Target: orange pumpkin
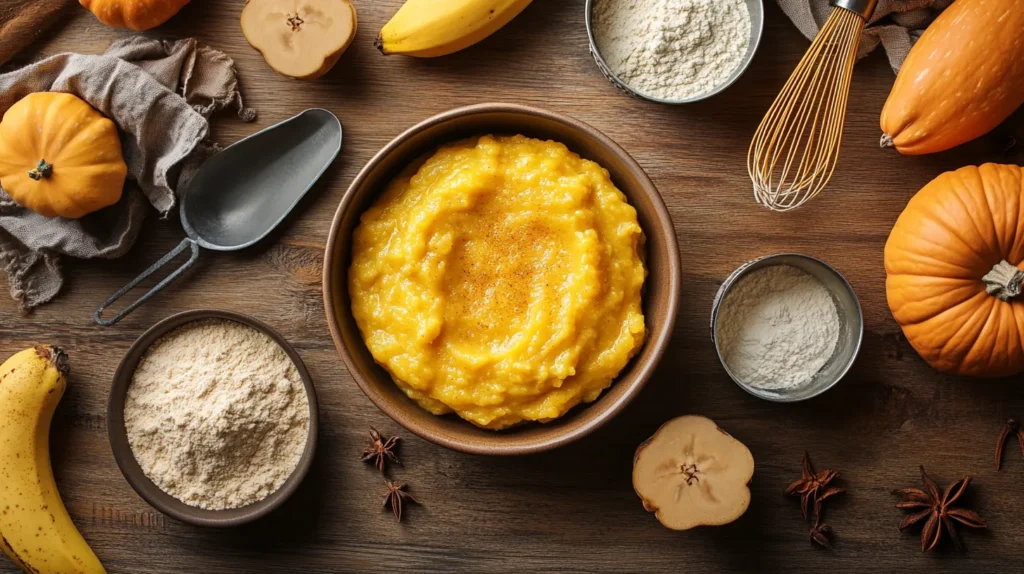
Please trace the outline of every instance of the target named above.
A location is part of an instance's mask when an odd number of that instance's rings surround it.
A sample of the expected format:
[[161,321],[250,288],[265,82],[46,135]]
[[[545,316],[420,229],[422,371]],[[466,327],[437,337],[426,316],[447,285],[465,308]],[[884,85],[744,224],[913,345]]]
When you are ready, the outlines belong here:
[[911,50],[902,67],[881,115],[882,146],[893,145],[901,154],[916,155],[943,151],[979,137],[996,127],[1024,102],[1024,7],[1019,0],[956,0],[926,30]]
[[982,377],[1008,376],[1024,371],[1024,297],[1020,297],[1024,275],[1020,265],[1024,259],[1024,173],[1019,166],[987,164],[944,173],[925,186],[912,198],[892,229],[885,247],[886,289],[889,307],[911,345],[933,367],[943,372]]
[[116,28],[128,28],[138,31],[148,30],[162,24],[171,18],[183,7],[188,4],[189,0],[79,0],[81,5],[93,13],[100,21],[108,26]]
[[116,126],[87,103],[72,94],[39,92],[31,94],[18,101],[5,112],[0,123],[0,186],[20,205],[48,217],[77,218],[115,203],[120,199],[127,172]]

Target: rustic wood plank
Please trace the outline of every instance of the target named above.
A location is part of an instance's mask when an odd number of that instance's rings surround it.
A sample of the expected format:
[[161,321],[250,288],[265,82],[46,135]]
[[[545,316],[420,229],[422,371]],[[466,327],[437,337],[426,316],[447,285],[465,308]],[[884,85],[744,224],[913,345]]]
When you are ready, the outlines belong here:
[[[338,113],[346,129],[343,154],[299,210],[270,240],[240,254],[206,253],[188,277],[112,329],[91,323],[93,307],[181,240],[179,222],[153,220],[132,253],[117,261],[67,262],[69,286],[56,301],[25,317],[12,300],[0,296],[0,357],[36,342],[60,343],[70,351],[75,374],[55,420],[53,449],[58,483],[74,518],[111,572],[305,572],[457,569],[478,572],[539,571],[895,571],[991,572],[1024,569],[1024,535],[1018,486],[1024,463],[1012,448],[1002,473],[991,470],[992,445],[1007,415],[1024,412],[1024,397],[1013,381],[979,383],[931,372],[902,339],[885,303],[882,247],[893,222],[911,194],[944,169],[1001,158],[1003,141],[998,134],[942,155],[909,159],[877,148],[878,114],[894,77],[879,54],[857,65],[842,162],[830,190],[806,209],[784,215],[767,212],[753,203],[744,163],[749,139],[763,113],[808,44],[769,1],[766,36],[751,69],[732,89],[710,101],[685,107],[662,106],[625,98],[606,82],[588,57],[582,0],[536,2],[509,26],[476,47],[447,58],[427,61],[381,56],[371,47],[374,36],[402,0],[359,1],[360,33],[335,70],[318,81],[302,83],[277,76],[245,42],[237,24],[242,2],[195,1],[154,36],[195,36],[236,58],[248,103],[261,112],[254,126],[226,114],[215,119],[215,138],[225,144],[315,105]],[[401,431],[362,395],[337,357],[326,328],[320,292],[320,261],[330,221],[345,187],[371,155],[408,125],[454,106],[496,100],[539,105],[589,121],[628,149],[653,178],[670,206],[684,262],[684,298],[670,353],[645,391],[626,411],[593,436],[552,453],[504,460],[461,455],[404,434],[403,466],[396,473],[423,503],[400,525],[380,509],[382,478],[357,460],[368,426]],[[176,312],[202,306],[247,312],[277,327],[298,348],[315,379],[321,401],[321,443],[313,471],[285,509],[257,524],[224,532],[191,527],[156,513],[130,489],[115,465],[106,438],[105,405],[112,374],[131,341],[156,321]],[[776,251],[797,251],[824,258],[846,275],[862,299],[866,324],[864,348],[853,372],[834,391],[801,405],[776,405],[750,397],[730,382],[715,357],[707,326],[712,299],[722,279],[743,261]],[[708,414],[750,447],[757,461],[751,509],[732,526],[681,533],[668,532],[642,509],[629,481],[633,448],[667,418],[686,413]],[[901,516],[888,490],[916,484],[921,462],[942,482],[975,473],[971,497],[992,531],[964,535],[971,553],[921,556],[916,536],[895,532]],[[819,466],[838,469],[849,492],[830,508],[828,519],[838,533],[835,553],[812,548],[796,502],[781,495],[807,448]],[[109,30],[80,10],[59,34],[35,46],[23,61],[64,50],[98,53],[123,32]]]

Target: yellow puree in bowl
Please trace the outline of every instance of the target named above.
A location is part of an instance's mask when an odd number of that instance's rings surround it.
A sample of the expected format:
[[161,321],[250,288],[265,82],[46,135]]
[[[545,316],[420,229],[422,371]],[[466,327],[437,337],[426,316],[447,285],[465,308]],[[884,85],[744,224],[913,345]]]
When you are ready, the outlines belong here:
[[639,349],[646,334],[640,294],[645,277],[644,238],[635,211],[599,164],[583,159],[560,143],[517,136],[484,136],[443,147],[421,165],[412,167],[392,181],[383,196],[363,216],[354,234],[349,282],[354,317],[372,354],[406,394],[430,412],[439,415],[452,412],[481,427],[500,429],[524,421],[551,421],[579,403],[594,401]]

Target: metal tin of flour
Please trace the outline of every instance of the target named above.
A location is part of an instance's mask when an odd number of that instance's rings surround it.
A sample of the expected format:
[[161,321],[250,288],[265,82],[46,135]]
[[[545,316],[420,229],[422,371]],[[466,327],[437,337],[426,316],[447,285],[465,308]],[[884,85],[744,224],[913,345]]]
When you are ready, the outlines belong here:
[[758,48],[763,34],[764,18],[764,11],[763,0],[745,0],[749,12],[751,23],[748,47],[739,65],[722,84],[703,94],[689,98],[675,100],[659,98],[647,95],[632,88],[612,71],[600,53],[594,35],[592,21],[592,11],[594,3],[600,0],[586,0],[585,7],[585,25],[589,42],[589,51],[599,69],[608,81],[620,91],[635,98],[659,103],[676,105],[694,103],[713,97],[730,87],[749,67]]
[[[863,337],[863,315],[859,301],[851,285],[838,271],[823,261],[806,255],[794,253],[781,253],[758,258],[741,265],[724,280],[713,301],[710,323],[711,336],[719,359],[728,376],[741,388],[756,397],[775,402],[794,402],[809,399],[827,391],[842,379],[852,366],[859,352]],[[809,383],[792,390],[767,390],[751,386],[732,373],[722,354],[717,335],[717,322],[721,304],[737,283],[744,277],[755,270],[778,265],[787,265],[800,269],[820,281],[833,299],[840,321],[840,331],[835,350],[830,358]]]

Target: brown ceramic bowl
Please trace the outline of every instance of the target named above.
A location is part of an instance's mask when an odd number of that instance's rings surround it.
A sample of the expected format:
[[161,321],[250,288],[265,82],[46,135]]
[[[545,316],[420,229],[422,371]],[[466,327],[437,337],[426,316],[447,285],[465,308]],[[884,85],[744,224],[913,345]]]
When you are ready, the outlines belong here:
[[[672,222],[659,193],[640,166],[622,148],[592,126],[566,116],[521,105],[490,103],[459,108],[432,117],[404,132],[377,153],[359,173],[343,197],[330,230],[324,264],[324,296],[328,325],[336,346],[357,384],[380,409],[415,435],[451,449],[475,454],[508,455],[533,453],[558,447],[588,434],[614,416],[635,397],[652,374],[667,345],[673,329],[680,296],[681,274],[677,243]],[[401,392],[388,374],[372,359],[351,313],[347,276],[351,257],[350,239],[360,217],[392,178],[413,161],[441,145],[462,138],[490,133],[517,134],[559,141],[578,154],[603,166],[637,211],[639,221],[646,235],[648,276],[642,301],[649,335],[643,348],[595,402],[576,407],[562,417],[547,423],[526,424],[501,431],[481,429],[453,415],[441,417],[428,413]]]
[[[116,370],[108,402],[107,419],[109,439],[115,459],[126,480],[141,497],[163,514],[194,525],[213,527],[231,527],[254,521],[268,514],[281,505],[298,487],[309,470],[316,449],[318,425],[318,402],[312,381],[299,355],[283,337],[269,326],[249,316],[218,310],[194,310],[173,315],[157,323],[135,341]],[[135,458],[128,441],[124,418],[125,399],[133,374],[146,350],[161,337],[184,324],[203,319],[223,319],[235,321],[252,327],[268,335],[282,347],[295,364],[306,391],[310,410],[309,419],[309,432],[304,451],[291,475],[276,492],[264,499],[244,507],[226,510],[207,510],[188,505],[163,491],[145,475]]]

